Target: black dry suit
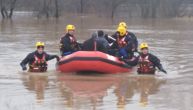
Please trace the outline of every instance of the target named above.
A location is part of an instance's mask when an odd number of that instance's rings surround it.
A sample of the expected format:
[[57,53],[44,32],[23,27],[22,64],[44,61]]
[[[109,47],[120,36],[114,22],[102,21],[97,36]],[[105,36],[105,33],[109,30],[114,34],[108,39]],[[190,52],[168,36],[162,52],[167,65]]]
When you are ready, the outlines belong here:
[[20,64],[23,70],[24,70],[28,69],[26,67],[27,63],[29,66],[29,71],[32,72],[43,72],[47,70],[47,61],[51,60],[55,58],[58,60],[56,61],[59,61],[59,57],[56,55],[50,55],[45,52],[44,52],[41,54],[39,54],[36,50],[35,52],[29,53],[25,58]]
[[133,51],[137,51],[138,47],[138,42],[137,38],[134,33],[130,32],[127,31],[127,36],[129,36],[132,40],[133,47]]
[[63,36],[60,40],[60,47],[61,55],[63,56],[68,54],[69,53],[70,54],[76,51],[80,50],[79,44],[77,42],[76,38],[72,35],[68,33],[66,33],[65,36]]
[[146,55],[145,55],[141,53],[139,57],[138,58],[138,73],[141,74],[154,74],[156,69],[156,67],[161,71],[165,73],[167,73],[163,68],[161,62],[160,64],[160,60],[155,56],[149,53]]

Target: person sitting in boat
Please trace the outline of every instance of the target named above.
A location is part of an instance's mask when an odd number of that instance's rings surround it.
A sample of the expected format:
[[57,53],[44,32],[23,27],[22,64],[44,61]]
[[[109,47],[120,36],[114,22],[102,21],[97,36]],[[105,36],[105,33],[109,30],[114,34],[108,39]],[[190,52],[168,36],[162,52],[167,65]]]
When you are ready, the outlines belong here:
[[105,35],[103,31],[101,30],[96,31],[98,32],[93,33],[91,38],[87,40],[83,43],[83,47],[82,50],[87,51],[100,51],[106,53],[107,53],[108,50],[110,46],[109,46],[108,42],[105,38]]
[[140,47],[141,52],[139,57],[138,58],[138,68],[137,72],[140,74],[155,74],[156,68],[156,67],[161,71],[165,73],[167,73],[163,68],[162,64],[161,64],[159,59],[155,56],[152,54],[148,52],[148,48],[149,48],[147,43],[142,43],[141,42]]
[[116,40],[116,44],[118,49],[118,57],[121,57],[125,59],[129,59],[132,58],[133,54],[133,50],[132,52],[133,48],[133,44],[132,40],[126,33],[126,29],[123,27],[118,27],[117,32],[118,32],[117,36],[118,35]]
[[[127,31],[127,26],[125,22],[120,22],[118,26],[118,28],[116,32],[111,36],[107,36],[106,38],[111,46],[111,49],[109,50],[109,54],[114,55],[116,55],[117,49],[119,50],[121,42],[123,43],[124,41],[125,43],[124,38],[127,42],[128,39],[130,43],[128,47],[130,48],[127,48],[123,49],[122,50],[121,54],[125,54],[120,56],[124,56],[127,60],[127,56],[131,59],[133,55],[133,52],[137,52],[138,45],[138,41],[136,35],[131,32]],[[125,35],[120,35],[120,33],[124,34]],[[126,53],[125,49],[128,51]],[[119,38],[122,37],[121,39]],[[126,54],[129,53],[128,55]],[[119,52],[120,54],[120,51]]]
[[28,63],[29,67],[29,71],[32,72],[43,72],[47,71],[47,61],[51,60],[55,58],[58,60],[56,61],[59,61],[59,57],[56,55],[51,55],[47,54],[44,50],[44,42],[37,42],[36,45],[37,50],[33,52],[28,54],[25,58],[20,64],[20,65],[22,68],[22,70],[27,70],[26,64],[27,65]]
[[[128,27],[126,23],[124,22],[120,22],[118,26],[119,27],[125,27],[127,31],[126,30],[126,35],[130,37],[132,39],[133,45],[133,51],[137,52],[138,46],[138,41],[136,35],[133,33],[128,31]],[[116,35],[116,34],[115,33],[115,35]]]
[[65,56],[70,54],[76,51],[80,50],[79,44],[76,39],[74,35],[75,30],[75,26],[70,24],[66,26],[66,33],[60,40],[60,48],[61,56]]

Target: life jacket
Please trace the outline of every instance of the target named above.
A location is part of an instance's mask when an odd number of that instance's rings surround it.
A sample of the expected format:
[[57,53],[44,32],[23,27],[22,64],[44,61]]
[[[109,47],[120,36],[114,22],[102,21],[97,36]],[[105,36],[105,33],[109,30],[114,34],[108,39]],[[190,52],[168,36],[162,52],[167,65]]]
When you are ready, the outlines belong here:
[[72,47],[75,48],[77,44],[76,39],[74,36],[70,35],[69,36],[70,42]]
[[76,38],[73,36],[69,36],[70,40],[72,44],[76,43]]
[[137,70],[139,74],[155,74],[155,66],[153,64],[149,59],[149,55],[147,55],[147,56],[143,58],[140,56],[139,59],[138,70]]
[[60,39],[60,49],[62,50],[63,47],[64,49],[64,44],[61,43],[62,41],[65,37],[69,37],[71,45],[73,48],[77,45],[77,42],[75,37],[69,34],[67,35],[66,35]]
[[43,72],[47,71],[47,62],[45,56],[45,55],[44,53],[42,58],[38,58],[35,54],[34,56],[35,60],[34,61],[30,66],[29,64],[29,71],[32,72]]
[[117,39],[117,43],[120,48],[124,47],[128,44],[127,43],[125,40],[126,37],[120,38],[119,36]]

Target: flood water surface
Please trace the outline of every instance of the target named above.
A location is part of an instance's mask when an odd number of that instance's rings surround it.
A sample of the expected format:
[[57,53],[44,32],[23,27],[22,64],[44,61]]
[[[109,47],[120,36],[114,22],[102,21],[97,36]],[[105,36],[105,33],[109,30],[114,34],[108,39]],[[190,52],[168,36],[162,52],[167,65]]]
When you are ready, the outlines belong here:
[[181,20],[174,19],[170,20],[165,19],[161,20],[126,20],[130,31],[136,34],[140,42],[145,41],[149,43],[150,51],[161,59],[161,61],[168,74],[166,75],[160,72],[155,76],[137,75],[135,71],[131,73],[125,73],[113,75],[83,74],[63,74],[55,71],[55,60],[50,61],[49,64],[48,72],[44,73],[33,73],[23,72],[19,64],[24,57],[30,52],[35,51],[35,46],[34,45],[36,41],[44,41],[46,44],[45,50],[51,54],[59,54],[59,38],[63,35],[65,26],[66,24],[71,23],[76,25],[76,29],[77,39],[80,41],[87,39],[93,32],[99,29],[103,29],[106,33],[111,34],[115,31],[117,22],[113,23],[109,20],[102,18],[78,17],[67,17],[64,19],[55,20],[51,19],[39,19],[24,17],[23,19],[19,18],[15,18],[13,21],[5,20],[0,22],[0,110],[132,110],[193,110],[193,63],[193,53],[191,49],[193,46],[193,21]]

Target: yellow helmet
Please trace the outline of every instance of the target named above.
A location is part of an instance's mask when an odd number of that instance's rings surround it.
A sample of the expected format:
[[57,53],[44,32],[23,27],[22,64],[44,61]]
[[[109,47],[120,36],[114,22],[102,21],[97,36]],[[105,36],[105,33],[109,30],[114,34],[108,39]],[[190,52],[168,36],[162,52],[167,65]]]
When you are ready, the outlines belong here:
[[70,24],[66,26],[66,30],[67,32],[71,30],[75,30],[75,26]]
[[122,26],[117,28],[117,32],[121,33],[120,34],[120,36],[124,36],[126,33],[126,28]]
[[44,46],[44,42],[36,42],[36,47],[41,46],[45,47]]
[[119,27],[125,27],[127,30],[127,24],[124,22],[120,22],[118,26]]
[[147,48],[148,48],[148,44],[144,42],[140,44],[140,49]]

